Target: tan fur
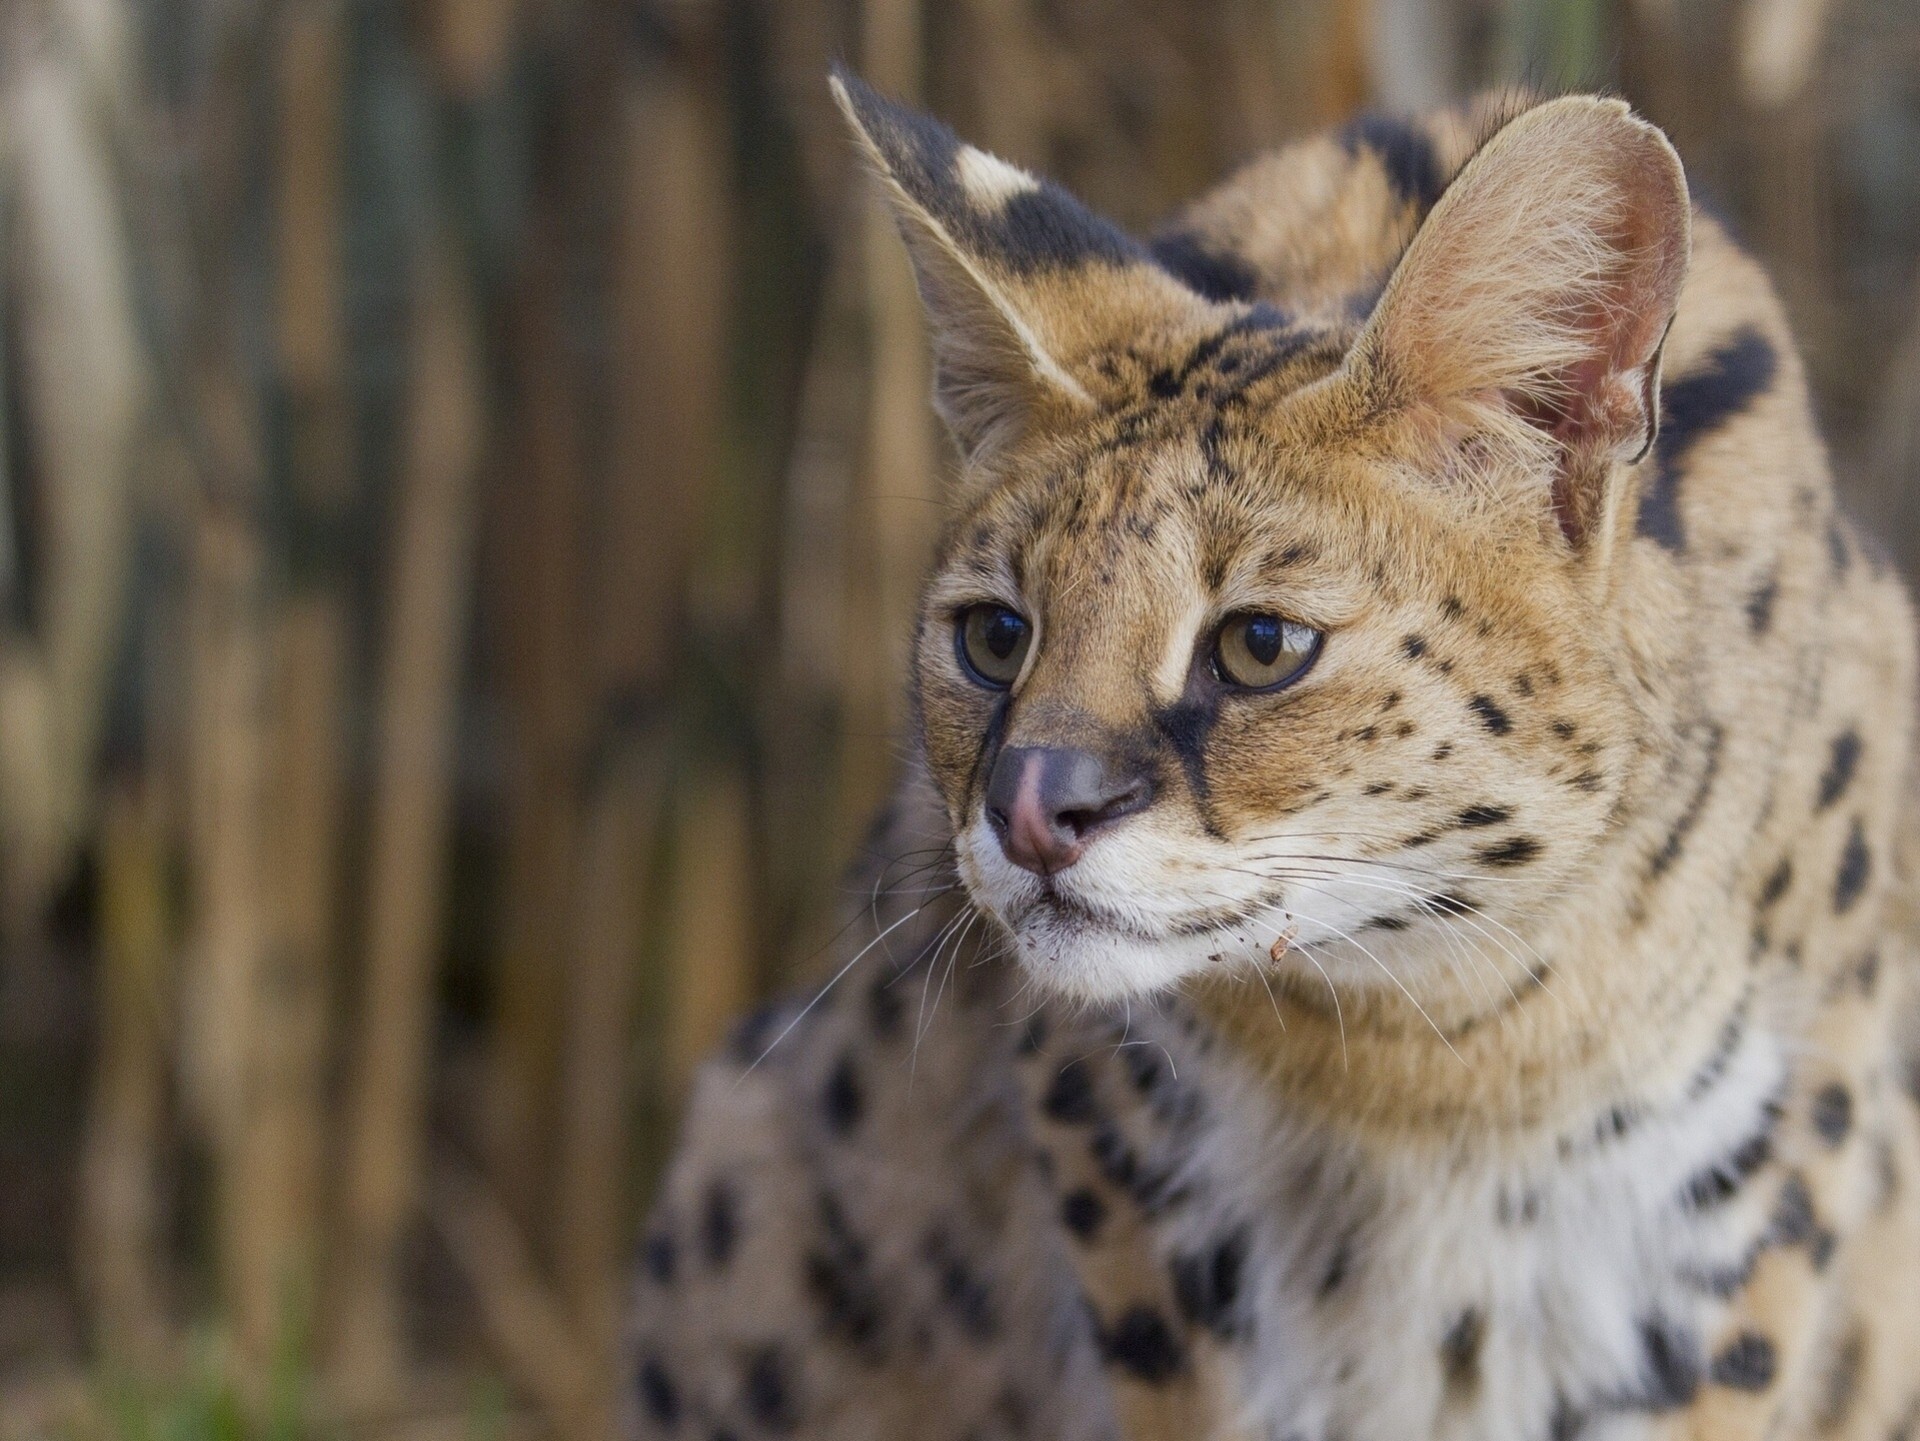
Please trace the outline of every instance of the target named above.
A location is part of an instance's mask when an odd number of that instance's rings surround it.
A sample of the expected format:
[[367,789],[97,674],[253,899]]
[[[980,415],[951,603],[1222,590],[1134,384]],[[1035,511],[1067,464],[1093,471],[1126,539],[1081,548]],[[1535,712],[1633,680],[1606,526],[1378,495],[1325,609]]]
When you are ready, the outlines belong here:
[[[1902,587],[1837,512],[1791,336],[1764,274],[1687,201],[1678,163],[1661,136],[1612,100],[1490,101],[1394,130],[1315,139],[1256,162],[1174,222],[1152,256],[1035,182],[849,85],[841,99],[894,198],[933,316],[942,405],[966,454],[956,519],[928,585],[915,664],[922,747],[888,827],[845,979],[818,1009],[763,1018],[707,1076],[650,1239],[635,1328],[642,1434],[1214,1437],[1619,1436],[1910,1441],[1920,1434],[1920,1131],[1911,824],[1914,628]],[[1009,746],[1079,747],[1144,768],[1155,796],[1045,883],[1009,866],[982,814],[992,755]],[[1574,1173],[1619,1190],[1595,1229],[1656,1292],[1610,1319],[1605,1284],[1553,1304],[1594,1307],[1549,1336],[1476,1247],[1561,1285],[1587,1258],[1534,1254],[1584,1200]],[[1273,694],[1223,691],[1205,659],[1215,627],[1244,611],[1280,613],[1327,636],[1310,672]],[[1010,695],[981,687],[955,658],[954,616],[980,602],[1026,614],[1034,639]],[[1643,1193],[1616,1153],[1674,1169]],[[716,1186],[735,1214],[714,1245]],[[1366,1247],[1417,1262],[1387,1276]],[[1414,1231],[1431,1191],[1431,1256]]]

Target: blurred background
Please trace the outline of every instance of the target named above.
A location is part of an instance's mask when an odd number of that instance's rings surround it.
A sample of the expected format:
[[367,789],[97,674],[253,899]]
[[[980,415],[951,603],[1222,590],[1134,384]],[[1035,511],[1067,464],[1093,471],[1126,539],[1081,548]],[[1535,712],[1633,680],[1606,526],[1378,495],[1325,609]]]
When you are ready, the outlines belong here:
[[903,745],[903,641],[950,459],[930,413],[918,305],[899,248],[854,169],[823,80],[836,56],[1004,155],[1057,176],[1124,223],[1144,228],[1249,154],[1368,106],[1415,109],[1497,80],[1615,88],[1672,132],[1699,189],[1771,263],[1796,321],[1849,499],[1911,570],[1920,557],[1920,11],[1907,0],[336,0],[16,0],[0,5],[0,1438],[602,1437],[611,1434],[623,1265],[691,1068],[741,1006],[804,968]]

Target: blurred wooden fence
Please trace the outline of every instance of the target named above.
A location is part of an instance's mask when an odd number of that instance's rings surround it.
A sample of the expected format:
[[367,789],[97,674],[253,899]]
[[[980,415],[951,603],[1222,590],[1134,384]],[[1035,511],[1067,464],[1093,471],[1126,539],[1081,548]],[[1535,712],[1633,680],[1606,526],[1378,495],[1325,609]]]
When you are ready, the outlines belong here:
[[1373,102],[1417,106],[1502,77],[1617,85],[1673,129],[1699,178],[1779,265],[1860,503],[1909,562],[1920,372],[1912,267],[1920,220],[1920,22],[1895,5],[1809,0],[1207,0],[863,0],[20,0],[0,10],[0,1438],[68,1419],[105,1435],[104,1376],[180,1376],[209,1321],[239,1407],[345,1418],[365,1434],[460,1435],[472,1376],[506,1377],[505,1425],[581,1438],[609,1432],[623,1258],[689,1071],[739,1007],[804,964],[902,745],[904,642],[919,572],[943,512],[918,307],[901,254],[851,168],[822,80],[835,56],[1143,227],[1245,155]]

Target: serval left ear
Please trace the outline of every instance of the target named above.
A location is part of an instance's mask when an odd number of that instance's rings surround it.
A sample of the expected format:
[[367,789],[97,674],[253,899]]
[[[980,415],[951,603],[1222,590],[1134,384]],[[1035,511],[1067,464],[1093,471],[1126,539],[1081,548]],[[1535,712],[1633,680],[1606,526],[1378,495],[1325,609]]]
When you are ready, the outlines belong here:
[[1415,235],[1345,368],[1383,406],[1421,410],[1441,421],[1441,433],[1504,443],[1523,473],[1552,475],[1550,505],[1559,530],[1578,549],[1605,527],[1617,501],[1611,482],[1618,465],[1644,456],[1658,427],[1659,355],[1686,275],[1690,246],[1690,202],[1680,161],[1663,135],[1616,100],[1569,96],[1531,108],[1497,132],[1463,168]]
[[1086,363],[1094,354],[1147,331],[1213,309],[1157,265],[1139,243],[1055,185],[960,141],[944,124],[889,100],[842,69],[830,79],[834,95],[882,182],[909,251],[930,322],[935,362],[935,403],[967,459],[987,467],[1018,438],[1092,412],[1099,380]]

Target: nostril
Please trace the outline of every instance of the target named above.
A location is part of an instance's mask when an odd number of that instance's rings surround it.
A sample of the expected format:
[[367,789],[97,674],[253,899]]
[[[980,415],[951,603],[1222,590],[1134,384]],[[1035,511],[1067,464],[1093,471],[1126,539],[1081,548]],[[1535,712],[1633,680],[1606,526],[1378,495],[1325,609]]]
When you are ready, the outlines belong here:
[[1152,787],[1145,779],[1137,779],[1120,792],[1094,805],[1065,809],[1056,813],[1057,822],[1068,830],[1078,839],[1084,839],[1087,834],[1100,825],[1123,817],[1144,808],[1150,802]]

